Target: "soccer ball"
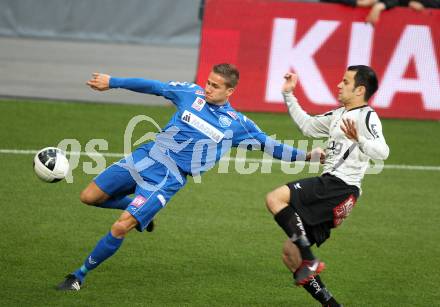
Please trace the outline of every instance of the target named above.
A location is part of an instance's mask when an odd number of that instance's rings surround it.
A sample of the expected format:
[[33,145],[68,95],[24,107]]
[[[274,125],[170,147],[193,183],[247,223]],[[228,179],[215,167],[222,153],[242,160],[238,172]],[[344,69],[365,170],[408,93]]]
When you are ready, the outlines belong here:
[[69,168],[69,163],[64,153],[59,149],[55,147],[46,147],[37,152],[34,158],[33,165],[34,170],[36,175],[43,181],[52,183],[57,182],[65,178],[68,172]]

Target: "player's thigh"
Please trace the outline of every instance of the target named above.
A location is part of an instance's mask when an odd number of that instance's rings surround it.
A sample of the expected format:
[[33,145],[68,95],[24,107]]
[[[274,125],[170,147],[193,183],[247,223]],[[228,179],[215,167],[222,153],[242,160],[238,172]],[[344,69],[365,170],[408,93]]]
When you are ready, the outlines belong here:
[[286,185],[279,187],[274,190],[270,192],[266,195],[266,205],[268,209],[271,213],[275,215],[283,209],[288,205],[290,201],[290,197],[291,193],[289,187]]
[[142,182],[137,183],[135,193],[135,197],[126,210],[138,221],[137,230],[142,231],[145,229],[157,213],[166,206],[169,201],[186,183],[186,178],[184,174],[182,174],[181,181],[167,171],[167,168],[163,165],[157,164],[148,168],[148,172],[141,172],[142,178]]
[[124,159],[123,159],[117,163],[112,164],[96,177],[95,177],[93,181],[95,184],[102,192],[111,197],[116,197],[122,195],[126,195],[134,193],[136,185],[136,181],[135,179],[136,175],[134,171],[130,171],[128,167],[123,167],[126,165]]
[[90,204],[99,204],[104,202],[110,198],[110,196],[106,193],[98,186],[96,184],[93,180],[80,194],[80,199],[83,203]]

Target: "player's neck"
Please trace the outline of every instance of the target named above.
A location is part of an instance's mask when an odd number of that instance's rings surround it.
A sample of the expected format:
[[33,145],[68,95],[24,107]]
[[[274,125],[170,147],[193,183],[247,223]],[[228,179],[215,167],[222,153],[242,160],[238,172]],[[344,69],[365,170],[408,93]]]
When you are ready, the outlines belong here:
[[214,106],[220,107],[226,105],[228,102],[228,100],[221,102],[210,102],[208,101],[206,102]]
[[352,101],[354,102],[349,102],[345,104],[344,105],[345,109],[348,111],[355,108],[361,107],[367,105],[367,102],[363,101]]

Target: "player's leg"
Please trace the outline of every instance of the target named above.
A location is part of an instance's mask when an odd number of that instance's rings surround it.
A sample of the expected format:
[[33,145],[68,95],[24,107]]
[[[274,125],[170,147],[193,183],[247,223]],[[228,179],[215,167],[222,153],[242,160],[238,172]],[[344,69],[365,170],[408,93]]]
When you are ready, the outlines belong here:
[[[125,194],[118,196],[110,196],[99,187],[95,181],[93,181],[80,193],[80,200],[85,204],[103,208],[117,209],[124,210],[126,209],[133,199]],[[127,193],[132,194],[128,192],[128,190]]]
[[[316,275],[306,283],[302,287],[316,300],[320,302],[323,306],[336,307],[341,306],[334,298],[328,290],[322,281],[319,275]],[[296,245],[292,244],[291,240],[286,240],[283,247],[282,256],[283,261],[287,268],[292,272],[294,281],[295,281],[295,273],[301,264],[302,260],[299,250]]]
[[[96,177],[80,194],[80,199],[83,203],[101,208],[108,208],[113,209],[126,210],[129,204],[133,201],[132,197],[126,196],[134,193],[136,187],[136,183],[129,171],[116,164],[113,164]],[[154,221],[151,221],[146,229],[148,232],[152,232],[155,226]]]
[[126,234],[135,227],[140,231],[145,230],[158,212],[162,209],[175,193],[180,190],[186,182],[186,177],[183,182],[178,182],[174,176],[168,176],[167,168],[162,165],[158,164],[153,167],[149,168],[147,172],[140,172],[144,180],[149,182],[148,187],[157,187],[153,191],[143,188],[142,185],[137,185],[135,192],[136,196],[118,220],[113,225],[110,232],[100,240],[93,251],[85,260],[83,266],[73,273],[67,276],[65,281],[57,287],[61,290],[79,290],[87,273],[91,270],[95,268],[118,250]]
[[[125,210],[132,200],[128,195],[133,193],[136,186],[136,183],[129,171],[118,164],[113,164],[106,169],[93,180],[80,194],[80,200],[86,204],[102,208],[107,208]],[[119,162],[124,162],[124,159]]]
[[85,278],[88,272],[94,269],[111,256],[119,249],[125,237],[129,231],[136,227],[138,222],[129,212],[125,211],[121,215],[117,221],[112,226],[110,232],[100,239],[91,253],[86,258],[82,266],[72,274],[67,275],[65,280],[56,287],[60,290],[80,290],[81,284],[83,284]]
[[300,252],[302,260],[302,263],[297,272],[297,284],[304,284],[312,277],[320,272],[324,269],[324,264],[317,259],[316,259],[311,250],[310,243],[306,235],[302,221],[300,217],[290,205],[291,189],[286,185],[278,188],[266,195],[266,204],[269,211],[273,214],[275,219],[278,224],[284,231],[292,242],[297,246]]
[[[134,194],[136,183],[129,171],[116,164],[113,164],[96,177],[80,194],[80,199],[83,203],[101,208],[125,210],[134,199],[126,195]],[[148,232],[152,232],[156,226],[152,220],[146,229]],[[123,158],[120,162],[124,162]]]

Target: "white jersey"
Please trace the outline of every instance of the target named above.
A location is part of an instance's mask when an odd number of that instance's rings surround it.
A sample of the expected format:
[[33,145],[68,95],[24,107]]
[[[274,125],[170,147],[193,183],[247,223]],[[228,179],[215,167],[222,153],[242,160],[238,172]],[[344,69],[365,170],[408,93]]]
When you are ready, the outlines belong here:
[[[389,154],[389,148],[382,133],[382,126],[379,118],[375,111],[367,105],[348,110],[342,107],[318,116],[310,116],[301,108],[297,100],[292,93],[283,93],[284,99],[287,105],[290,115],[305,136],[317,138],[328,137],[328,144],[325,150],[326,156],[323,172],[331,174],[339,178],[349,185],[354,185],[360,188],[362,179],[369,165],[369,159],[385,160]],[[341,129],[342,119],[350,119],[355,121],[358,134],[359,141],[357,142],[347,138]]]

